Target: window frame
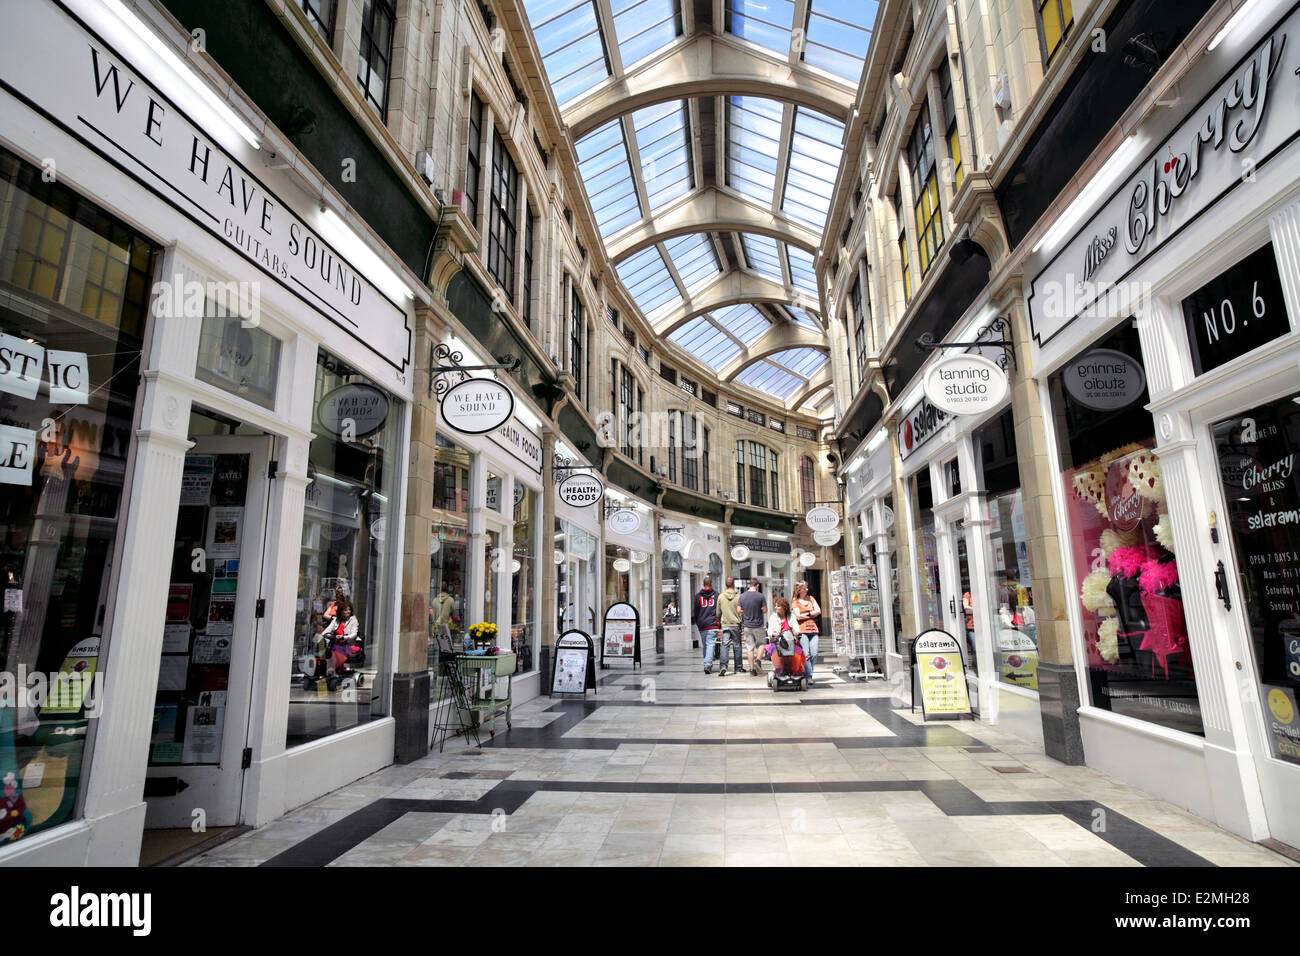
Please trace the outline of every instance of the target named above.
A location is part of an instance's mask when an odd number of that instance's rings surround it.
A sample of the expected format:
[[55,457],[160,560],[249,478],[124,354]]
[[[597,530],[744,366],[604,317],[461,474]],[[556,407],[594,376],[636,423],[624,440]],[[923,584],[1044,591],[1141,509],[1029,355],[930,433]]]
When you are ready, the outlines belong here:
[[[1045,69],[1051,65],[1056,55],[1062,49],[1074,26],[1074,20],[1071,0],[1035,0],[1035,20]],[[1043,10],[1050,5],[1054,5],[1059,19],[1060,33],[1055,45],[1049,49],[1046,34],[1046,24],[1043,17]],[[1066,17],[1068,9],[1068,22]]]
[[[298,5],[311,25],[323,38],[332,50],[334,30],[337,20],[338,8],[339,4],[338,0],[298,0]],[[329,6],[329,22],[325,23],[316,7]]]
[[810,456],[803,455],[800,461],[800,494],[802,507],[805,513],[813,508],[816,501],[815,464]]
[[[364,0],[362,11],[357,81],[360,85],[364,99],[377,109],[382,120],[387,121],[387,109],[392,72],[393,40],[397,16],[395,0]],[[380,6],[387,15],[387,35],[383,53],[378,55],[383,64],[383,102],[376,101],[371,94],[370,83],[372,75],[375,71],[373,56],[377,51],[374,23],[376,11]]]
[[485,264],[488,272],[502,288],[508,300],[514,301],[516,270],[515,258],[518,229],[519,171],[500,132],[494,125],[492,144],[492,170],[488,200],[487,256]]
[[918,264],[922,279],[936,260],[944,241],[944,235],[935,156],[932,120],[928,103],[919,112],[906,146],[906,156],[912,190],[912,210],[918,234]]
[[951,164],[951,187],[954,194],[959,190],[964,180],[965,174],[956,109],[951,67],[946,58],[941,61],[937,74],[945,128],[945,139]]
[[465,179],[466,213],[474,228],[478,229],[479,195],[482,171],[482,128],[484,104],[476,92],[471,91],[468,119],[467,153]]

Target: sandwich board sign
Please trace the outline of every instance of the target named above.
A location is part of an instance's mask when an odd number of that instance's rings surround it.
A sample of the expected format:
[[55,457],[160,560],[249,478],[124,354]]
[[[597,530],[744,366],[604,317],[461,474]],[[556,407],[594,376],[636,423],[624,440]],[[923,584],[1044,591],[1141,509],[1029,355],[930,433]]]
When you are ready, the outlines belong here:
[[585,697],[588,688],[595,689],[593,646],[592,638],[583,631],[573,629],[565,632],[555,643],[551,695],[580,694]]
[[606,611],[604,617],[600,660],[602,669],[608,668],[607,659],[631,659],[634,668],[641,664],[641,655],[639,629],[639,615],[634,606],[627,602],[614,602]]
[[913,643],[912,660],[915,687],[919,684],[919,694],[914,694],[914,701],[919,696],[925,720],[932,717],[949,718],[972,715],[968,694],[962,649],[956,638],[942,630],[924,631]]

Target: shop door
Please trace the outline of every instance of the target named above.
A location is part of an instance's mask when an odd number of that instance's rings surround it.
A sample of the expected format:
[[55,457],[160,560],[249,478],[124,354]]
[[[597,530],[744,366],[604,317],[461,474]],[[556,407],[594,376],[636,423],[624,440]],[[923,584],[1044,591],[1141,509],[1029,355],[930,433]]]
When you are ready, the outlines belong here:
[[969,557],[970,553],[965,521],[959,518],[951,525],[948,541],[951,574],[948,579],[954,583],[954,593],[949,595],[944,603],[946,615],[946,629],[961,643],[968,682],[968,694],[973,711],[979,712],[978,682],[974,679],[978,672],[978,662],[974,608]]
[[259,636],[261,582],[271,437],[200,437],[186,456],[170,580],[167,616],[157,690],[146,787],[147,828],[191,827],[200,817],[207,828],[240,823],[244,755],[248,740],[252,670]]
[[[1270,835],[1283,842],[1300,848],[1300,564],[1300,404],[1300,394],[1257,407],[1212,426],[1227,516],[1227,530],[1237,585],[1224,591],[1245,628],[1250,660],[1239,663],[1255,685],[1261,733],[1254,745]],[[1186,653],[1187,639],[1179,592],[1178,568],[1172,561],[1144,592],[1154,628],[1146,634],[1158,656]]]

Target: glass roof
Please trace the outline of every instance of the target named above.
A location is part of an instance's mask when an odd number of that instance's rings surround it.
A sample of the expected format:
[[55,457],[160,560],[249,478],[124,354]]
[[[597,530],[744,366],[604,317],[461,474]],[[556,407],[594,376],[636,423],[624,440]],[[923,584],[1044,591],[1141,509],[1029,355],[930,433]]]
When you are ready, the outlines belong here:
[[776,240],[767,236],[745,233],[740,236],[743,251],[750,268],[760,275],[782,285],[784,281]]
[[579,170],[602,237],[607,237],[641,219],[641,211],[620,120],[616,119],[596,129],[575,144],[579,160]]
[[708,316],[699,316],[679,328],[670,336],[671,340],[681,346],[707,366],[716,370],[721,368],[734,359],[741,351],[741,346],[722,332]]
[[803,310],[793,306],[788,305],[784,307],[792,317],[796,323],[806,328],[820,332],[823,331],[822,327]]
[[810,348],[798,348],[774,353],[768,357],[768,361],[775,363],[807,379],[827,362],[827,356],[823,352]]
[[657,246],[650,246],[617,264],[616,269],[619,277],[643,313],[648,315],[665,304],[680,302],[681,295],[666,266]]
[[727,0],[727,29],[736,36],[746,39],[783,56],[788,56],[791,50],[792,30],[794,18],[794,4],[788,0]]
[[[611,0],[614,28],[618,41],[619,56],[624,70],[674,41],[681,31],[680,18],[675,0]],[[850,4],[858,0],[847,0]]]
[[757,308],[749,304],[738,304],[714,313],[713,318],[716,323],[748,346],[753,344],[769,328],[771,323]]
[[787,244],[786,248],[792,281],[795,288],[807,293],[816,300],[819,295],[817,280],[813,265],[813,256],[800,248]]
[[832,118],[803,107],[795,107],[790,161],[782,208],[787,214],[820,230],[824,225],[841,158],[841,144],[844,126]]
[[556,100],[561,106],[603,81],[609,74],[603,39],[600,32],[595,6],[592,0],[526,0],[525,7]]
[[652,211],[688,192],[693,186],[694,180],[689,137],[686,101],[670,101],[635,111],[631,116],[647,197]]
[[775,395],[786,401],[808,383],[808,379],[827,362],[827,356],[815,349],[799,348],[775,353],[767,358],[751,364],[736,377],[737,382]]
[[706,280],[713,280],[721,271],[716,252],[707,234],[692,233],[666,241],[664,247],[684,287],[689,290],[699,285]]
[[860,80],[879,4],[873,0],[811,0],[803,58],[805,62],[855,84]]
[[733,96],[728,100],[727,121],[727,181],[730,186],[770,207],[774,199],[778,155],[785,106],[775,100],[746,96]]

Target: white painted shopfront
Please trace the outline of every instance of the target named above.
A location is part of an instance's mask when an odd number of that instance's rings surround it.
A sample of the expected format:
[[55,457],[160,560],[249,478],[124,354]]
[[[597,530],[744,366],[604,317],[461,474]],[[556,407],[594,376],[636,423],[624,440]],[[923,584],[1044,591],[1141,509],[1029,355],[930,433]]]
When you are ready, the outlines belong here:
[[705,575],[712,575],[714,590],[721,590],[724,567],[724,529],[720,524],[700,521],[671,511],[660,514],[661,577],[660,582],[660,614],[665,630],[665,647],[668,652],[689,648],[699,639],[693,627],[691,611],[694,595],[701,589]]

